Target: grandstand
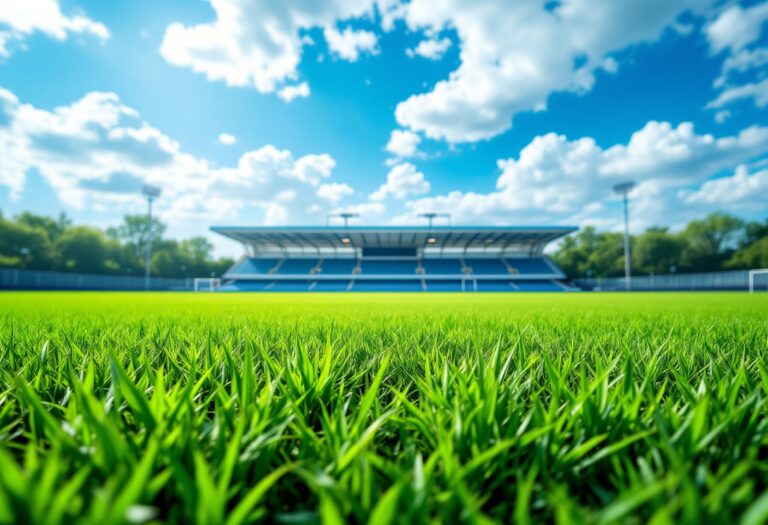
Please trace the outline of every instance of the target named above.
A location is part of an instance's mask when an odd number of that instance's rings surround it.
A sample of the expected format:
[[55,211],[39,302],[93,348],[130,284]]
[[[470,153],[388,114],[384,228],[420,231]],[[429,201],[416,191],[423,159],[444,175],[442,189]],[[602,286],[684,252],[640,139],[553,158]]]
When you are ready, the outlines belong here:
[[548,243],[576,230],[572,227],[393,227],[236,227],[214,226],[210,230],[244,244],[245,254],[222,278],[221,291],[271,291],[275,292],[308,291],[320,292],[363,291],[503,292],[532,291],[557,292],[575,290],[565,282],[566,276],[543,252]]

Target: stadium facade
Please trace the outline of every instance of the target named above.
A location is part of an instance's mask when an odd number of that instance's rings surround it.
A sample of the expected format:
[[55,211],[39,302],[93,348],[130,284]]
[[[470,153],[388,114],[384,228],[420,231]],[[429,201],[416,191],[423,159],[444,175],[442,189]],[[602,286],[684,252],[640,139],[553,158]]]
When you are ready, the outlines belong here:
[[544,253],[546,244],[575,231],[575,227],[460,227],[443,226],[421,227],[412,226],[287,227],[239,227],[213,226],[212,231],[242,243],[246,252],[222,278],[221,291],[303,291],[326,292],[357,291],[430,291],[463,292],[569,291],[574,289],[565,282],[566,276]]

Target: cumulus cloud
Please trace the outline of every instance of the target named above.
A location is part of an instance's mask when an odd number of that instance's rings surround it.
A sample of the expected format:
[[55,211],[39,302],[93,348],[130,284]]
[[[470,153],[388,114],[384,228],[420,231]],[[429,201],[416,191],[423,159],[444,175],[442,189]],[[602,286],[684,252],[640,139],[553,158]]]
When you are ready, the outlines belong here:
[[[497,164],[500,171],[495,191],[485,193],[456,191],[441,195],[413,200],[406,203],[410,215],[437,210],[449,210],[457,222],[482,223],[583,222],[600,218],[601,203],[611,198],[613,184],[626,180],[633,180],[639,184],[633,194],[633,206],[638,216],[648,221],[659,221],[680,206],[669,197],[684,187],[700,185],[714,175],[764,153],[768,144],[768,127],[750,127],[733,136],[717,138],[707,134],[696,134],[691,123],[683,123],[675,127],[668,123],[652,121],[631,136],[627,144],[620,144],[604,149],[589,137],[574,140],[552,133],[536,137],[522,150],[517,158],[500,159]],[[596,210],[585,214],[585,210]]]
[[713,2],[704,0],[658,0],[648,1],[626,0],[574,0],[557,3],[552,9],[534,0],[502,3],[491,0],[477,0],[469,3],[459,0],[412,0],[403,15],[409,28],[437,34],[446,28],[455,31],[461,51],[461,64],[447,79],[440,81],[428,92],[412,96],[398,105],[395,116],[401,126],[425,133],[426,137],[457,143],[488,139],[509,129],[515,113],[545,109],[550,93],[561,91],[589,91],[595,81],[595,72],[602,68],[615,71],[615,62],[604,60],[611,54],[634,44],[656,40],[666,28],[672,28],[684,12],[704,12]]
[[159,213],[168,221],[233,218],[242,210],[263,210],[262,222],[303,222],[316,214],[311,209],[328,210],[351,194],[352,187],[331,181],[336,159],[325,153],[296,156],[291,151],[267,145],[243,154],[234,166],[214,167],[206,160],[183,151],[177,142],[142,120],[138,112],[124,105],[115,94],[94,92],[71,104],[48,111],[21,102],[8,90],[0,89],[0,185],[7,186],[16,197],[23,190],[28,172],[34,169],[49,183],[63,201],[72,206],[130,210],[141,205],[139,190],[143,182],[163,187],[162,198],[158,201]]
[[330,183],[328,184],[321,184],[318,188],[316,194],[319,197],[328,201],[334,206],[346,196],[351,195],[355,192],[352,187],[345,183]]
[[756,41],[760,36],[762,26],[768,18],[768,4],[762,3],[749,8],[744,8],[737,4],[732,4],[721,12],[705,29],[712,50],[715,54],[726,49],[737,51]]
[[332,54],[348,61],[353,62],[357,61],[362,53],[378,54],[378,50],[377,46],[378,38],[373,32],[365,30],[355,30],[348,27],[341,32],[334,26],[324,28],[324,35],[325,39]]
[[389,152],[401,158],[415,156],[418,152],[418,146],[421,141],[419,135],[409,130],[393,130],[390,135],[390,138],[385,149]]
[[235,144],[237,140],[235,136],[231,134],[227,133],[221,133],[218,138],[218,142],[224,145],[231,145]]
[[678,195],[685,202],[691,204],[728,205],[735,205],[760,208],[764,206],[764,202],[754,197],[758,195],[765,195],[768,190],[768,168],[750,174],[746,165],[739,165],[733,175],[715,179],[705,182],[697,191],[681,190]]
[[40,32],[52,38],[65,41],[69,34],[87,34],[95,37],[103,41],[109,39],[110,33],[106,26],[83,15],[67,16],[63,14],[58,0],[26,0],[22,1],[6,0],[0,4],[0,56],[6,56],[10,54],[9,44],[14,41],[19,41],[36,32]]
[[768,64],[768,47],[756,47],[768,17],[768,3],[761,3],[748,8],[736,4],[732,4],[723,9],[705,29],[712,54],[725,53],[726,57],[723,63],[721,75],[715,82],[715,87],[720,90],[719,95],[706,106],[710,109],[717,109],[741,100],[752,100],[757,107],[765,107],[768,103],[768,83],[766,79],[745,83],[739,76],[746,72],[759,69]]
[[[334,0],[326,2],[264,2],[249,0],[210,0],[215,16],[213,21],[190,26],[177,22],[171,24],[166,30],[160,50],[163,57],[171,64],[189,68],[213,81],[222,81],[231,86],[251,86],[263,93],[270,93],[297,79],[303,48],[308,42],[303,33],[312,28],[329,28],[342,21],[373,16],[374,0]],[[336,53],[349,52],[347,39],[364,46],[366,38],[353,31],[339,35],[342,42],[334,49]],[[362,49],[356,46],[355,54]]]
[[411,195],[419,195],[429,192],[430,188],[430,184],[425,178],[424,174],[418,171],[416,167],[410,163],[406,162],[392,167],[388,174],[386,183],[382,185],[373,193],[368,197],[373,201],[380,201],[385,200],[389,195],[399,200]]
[[451,40],[447,36],[440,39],[432,38],[422,40],[415,48],[406,50],[406,54],[410,57],[420,56],[432,60],[439,60],[446,52],[452,44]]
[[737,100],[752,99],[757,107],[761,108],[768,105],[768,77],[758,82],[752,82],[741,85],[728,87],[723,90],[717,97],[706,106],[709,108],[721,108]]
[[296,98],[307,98],[310,94],[310,90],[309,86],[307,82],[302,82],[298,84],[286,86],[278,91],[278,96],[286,102],[290,102]]

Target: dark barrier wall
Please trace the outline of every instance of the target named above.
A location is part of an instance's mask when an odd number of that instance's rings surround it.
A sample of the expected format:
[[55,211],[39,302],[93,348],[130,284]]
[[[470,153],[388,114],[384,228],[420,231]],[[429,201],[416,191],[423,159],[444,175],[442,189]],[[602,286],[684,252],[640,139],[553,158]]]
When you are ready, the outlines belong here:
[[[146,290],[144,277],[82,274],[26,270],[10,268],[0,268],[0,289],[9,290]],[[150,289],[158,291],[183,290],[193,290],[193,279],[174,279],[152,278],[150,282]]]

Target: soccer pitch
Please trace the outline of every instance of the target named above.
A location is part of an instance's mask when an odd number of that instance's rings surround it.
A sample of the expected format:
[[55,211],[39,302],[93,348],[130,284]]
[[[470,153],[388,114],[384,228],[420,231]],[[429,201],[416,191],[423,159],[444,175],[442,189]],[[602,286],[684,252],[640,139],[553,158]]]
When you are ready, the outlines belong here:
[[763,523],[768,515],[768,367],[768,294],[277,294],[5,293],[0,294],[0,374],[0,523],[417,523],[492,522],[625,523]]

